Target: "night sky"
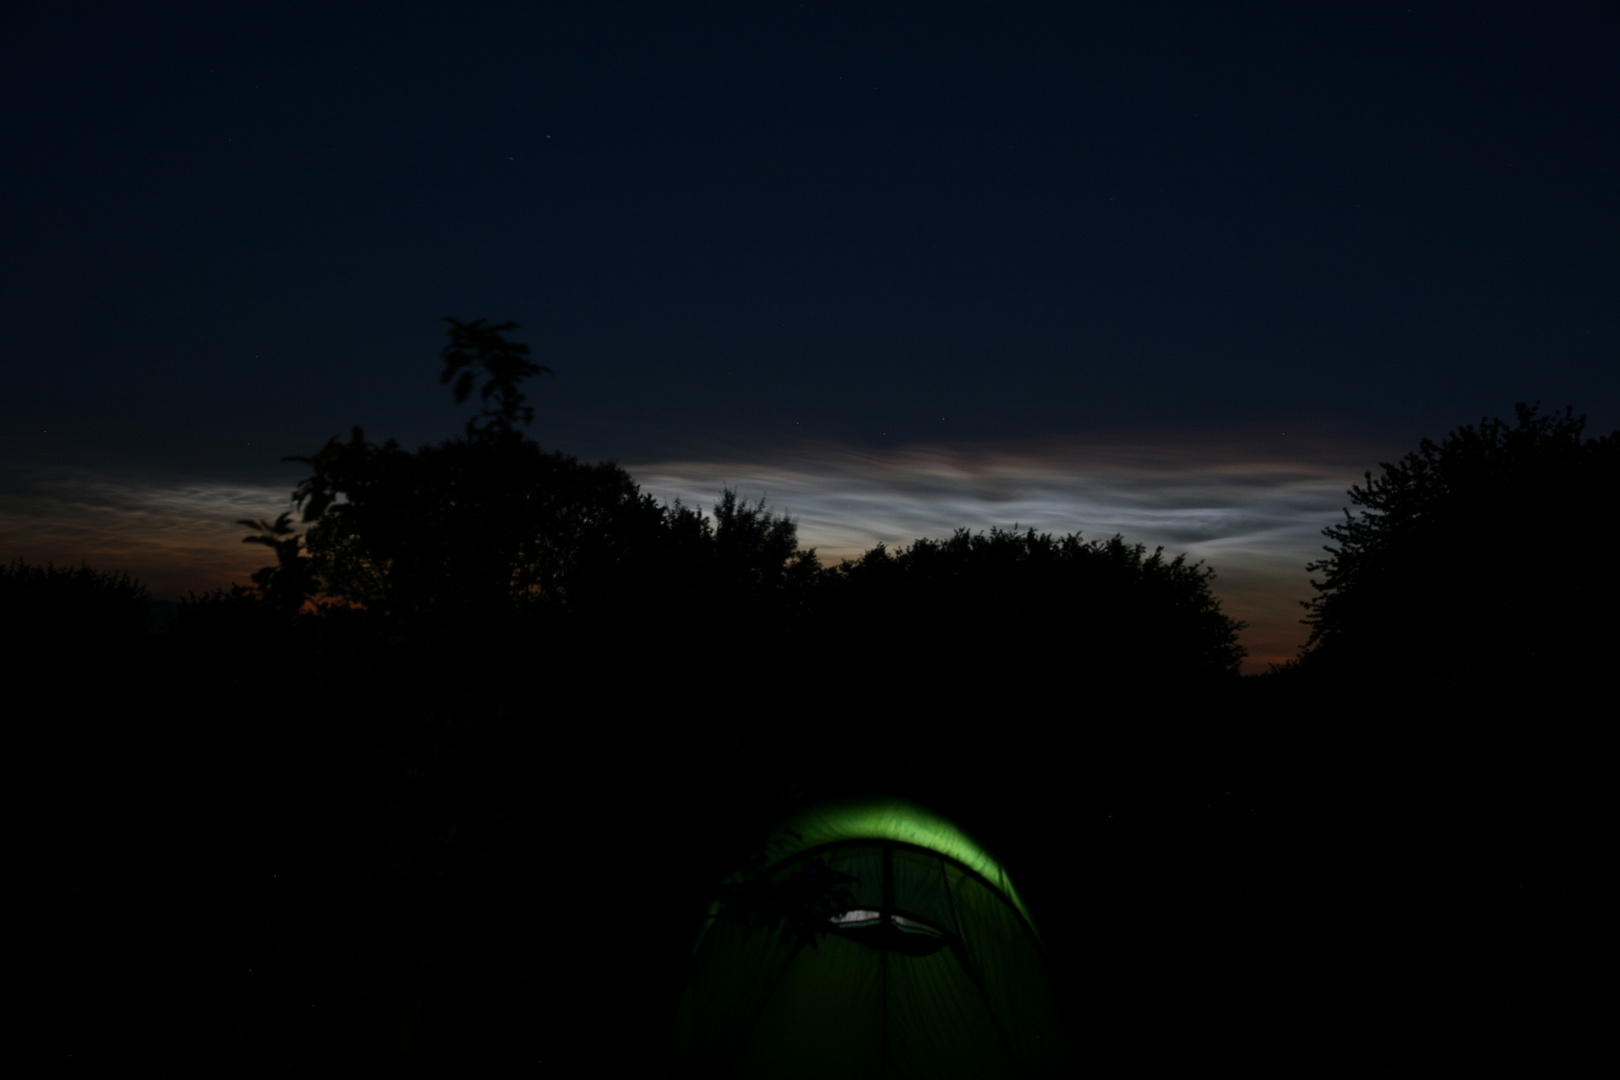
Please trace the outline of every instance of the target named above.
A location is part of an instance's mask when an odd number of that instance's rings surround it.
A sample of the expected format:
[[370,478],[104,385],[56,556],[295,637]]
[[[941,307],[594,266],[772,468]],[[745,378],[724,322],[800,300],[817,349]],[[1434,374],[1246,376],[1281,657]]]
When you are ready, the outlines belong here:
[[0,310],[0,556],[135,573],[163,600],[241,580],[264,560],[234,519],[275,516],[306,469],[282,460],[357,425],[410,446],[459,435],[467,413],[438,382],[444,316],[511,320],[555,375],[531,385],[537,441],[586,459],[616,458],[655,496],[709,506],[725,484],[789,513],[828,563],[873,545],[996,525],[1129,538],[1208,560],[1227,611],[1249,621],[1250,671],[1297,650],[1310,561],[1363,471],[1523,400],[1589,415],[1592,435],[1620,428],[1620,11],[1614,4],[952,4],[946,3],[149,5],[14,1],[0,6]]

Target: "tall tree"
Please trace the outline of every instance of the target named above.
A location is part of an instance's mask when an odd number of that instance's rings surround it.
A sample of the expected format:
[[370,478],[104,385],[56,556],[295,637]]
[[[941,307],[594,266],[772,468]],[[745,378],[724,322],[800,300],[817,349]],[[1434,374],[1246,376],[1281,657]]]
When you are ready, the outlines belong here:
[[286,521],[249,523],[260,531],[248,539],[276,549],[279,562],[254,576],[264,596],[287,603],[312,593],[401,622],[501,620],[520,608],[563,601],[582,544],[606,542],[606,534],[626,527],[625,519],[655,513],[626,473],[614,463],[583,464],[565,454],[545,452],[519,430],[534,418],[519,388],[525,378],[550,370],[527,359],[528,346],[506,340],[516,325],[450,320],[440,382],[450,384],[458,404],[477,390],[485,406],[460,437],[409,452],[392,439],[377,445],[356,425],[346,442],[335,436],[315,455],[290,458],[312,469],[293,494],[308,532],[293,537]]
[[1440,444],[1427,439],[1398,463],[1384,463],[1347,494],[1360,512],[1325,530],[1327,557],[1308,565],[1318,596],[1305,602],[1311,633],[1305,658],[1312,666],[1399,677],[1453,689],[1529,684],[1538,679],[1589,671],[1613,652],[1616,591],[1613,575],[1601,571],[1591,558],[1612,545],[1613,508],[1620,495],[1620,432],[1584,439],[1585,417],[1538,414],[1537,407],[1519,403],[1514,424],[1492,418],[1455,430]]

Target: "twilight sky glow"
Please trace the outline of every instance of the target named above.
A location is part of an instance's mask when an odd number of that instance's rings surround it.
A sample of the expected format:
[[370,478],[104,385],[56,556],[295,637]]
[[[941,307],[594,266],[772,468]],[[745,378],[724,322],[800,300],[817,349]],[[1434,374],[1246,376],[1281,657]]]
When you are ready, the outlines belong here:
[[1096,5],[515,3],[141,6],[23,0],[0,7],[0,133],[9,167],[0,174],[0,555],[134,572],[162,599],[241,580],[258,562],[233,519],[275,515],[302,471],[282,461],[356,425],[411,446],[457,434],[463,416],[437,382],[440,317],[511,319],[556,377],[533,386],[538,441],[587,459],[616,458],[653,494],[708,506],[723,483],[789,512],[828,562],[870,546],[998,525],[1129,538],[1208,561],[1228,611],[1248,621],[1253,670],[1295,651],[1308,562],[1362,471],[1524,399],[1588,414],[1594,435],[1620,427],[1619,15],[1611,4],[1167,4]]

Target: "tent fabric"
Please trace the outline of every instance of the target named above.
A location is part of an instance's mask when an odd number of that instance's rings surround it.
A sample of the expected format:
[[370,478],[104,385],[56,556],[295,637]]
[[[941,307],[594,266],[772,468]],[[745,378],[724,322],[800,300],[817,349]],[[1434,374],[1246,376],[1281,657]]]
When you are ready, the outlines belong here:
[[1041,938],[1005,872],[985,851],[947,821],[907,801],[890,799],[819,807],[783,823],[772,837],[764,872],[775,881],[813,860],[855,878],[847,887],[855,900],[815,935],[814,945],[766,931],[747,934],[714,903],[698,939],[675,1026],[677,1055],[686,1075],[725,1077],[1002,1077],[1069,1075],[1058,1013],[1045,976]]

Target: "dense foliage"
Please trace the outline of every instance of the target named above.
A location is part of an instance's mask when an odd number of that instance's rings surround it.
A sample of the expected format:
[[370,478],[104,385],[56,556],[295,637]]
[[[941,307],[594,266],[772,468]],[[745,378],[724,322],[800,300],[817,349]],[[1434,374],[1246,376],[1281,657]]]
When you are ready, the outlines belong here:
[[1519,404],[1516,425],[1494,418],[1457,429],[1442,444],[1424,439],[1417,450],[1351,489],[1348,496],[1360,512],[1325,530],[1328,557],[1310,565],[1319,595],[1306,603],[1312,629],[1307,660],[1318,668],[1355,669],[1363,679],[1401,679],[1449,690],[1538,684],[1557,688],[1559,677],[1589,677],[1614,654],[1616,585],[1612,576],[1591,574],[1589,559],[1612,544],[1614,507],[1620,499],[1620,433],[1583,439],[1585,420],[1572,414],[1539,416],[1535,407]]

